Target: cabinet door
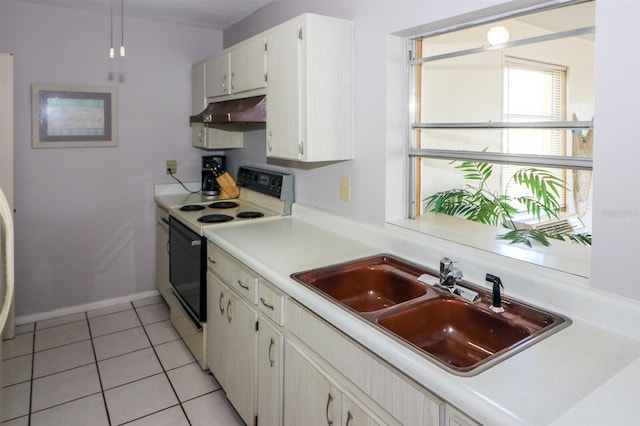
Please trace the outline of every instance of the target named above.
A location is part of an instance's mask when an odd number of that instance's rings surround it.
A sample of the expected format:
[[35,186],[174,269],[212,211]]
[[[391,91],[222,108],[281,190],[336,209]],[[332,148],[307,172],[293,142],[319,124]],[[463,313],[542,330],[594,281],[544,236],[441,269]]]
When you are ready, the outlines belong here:
[[191,80],[192,87],[191,98],[191,114],[197,114],[203,111],[207,105],[205,83],[205,78],[206,62],[200,62],[192,65]]
[[281,333],[265,319],[261,317],[258,335],[258,393],[257,397],[258,411],[258,421],[260,425],[274,426],[282,425],[283,419],[283,401],[282,397],[283,393],[283,337]]
[[266,72],[265,55],[265,41],[263,37],[256,37],[242,43],[230,51],[230,63],[231,73],[230,82],[231,86],[230,89],[231,93],[238,93],[255,89],[266,87],[265,76]]
[[379,422],[371,416],[359,405],[345,394],[342,395],[341,412],[342,415],[340,424],[346,426],[378,426],[384,423]]
[[287,365],[284,380],[284,424],[289,425],[340,424],[340,411],[341,397],[329,380],[295,347],[288,340],[285,344],[285,358]]
[[267,94],[268,103],[266,132],[267,136],[267,157],[298,159],[298,145],[300,140],[299,125],[300,81],[299,62],[301,42],[298,37],[301,27],[298,21],[290,21],[276,27],[267,33],[267,73],[268,77]]
[[206,342],[207,346],[206,353],[208,367],[221,385],[225,379],[224,353],[227,349],[225,332],[227,331],[225,313],[226,294],[228,290],[220,281],[219,279],[210,272],[207,272],[207,331]]
[[227,52],[217,55],[207,60],[205,67],[205,92],[207,98],[212,97],[221,96],[229,94],[229,56]]
[[156,223],[156,285],[158,290],[165,300],[167,299],[167,295],[170,291],[169,270],[169,234],[168,227],[160,223]]
[[253,424],[256,413],[256,394],[257,372],[256,364],[257,348],[257,311],[233,292],[230,289],[227,293],[228,297],[225,305],[226,337],[224,344],[227,350],[224,351],[225,357],[223,361],[225,372],[225,383],[221,383],[230,401],[246,424]]

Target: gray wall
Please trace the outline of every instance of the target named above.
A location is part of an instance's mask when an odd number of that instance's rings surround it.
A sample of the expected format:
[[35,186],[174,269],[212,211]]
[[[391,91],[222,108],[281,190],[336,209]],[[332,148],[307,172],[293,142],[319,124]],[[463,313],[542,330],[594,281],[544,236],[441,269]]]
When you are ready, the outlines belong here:
[[[25,2],[1,1],[0,6],[0,51],[15,54],[15,139],[16,309],[17,315],[36,313],[155,289],[155,225],[153,195],[153,184],[171,181],[165,174],[165,159],[178,160],[178,175],[188,181],[198,179],[199,153],[190,146],[190,132],[187,119],[190,112],[190,72],[192,63],[222,49],[222,32],[125,18],[126,57],[109,60],[109,16]],[[118,91],[119,146],[115,148],[31,149],[31,87],[32,83],[116,87]],[[116,50],[121,41],[116,28]]]

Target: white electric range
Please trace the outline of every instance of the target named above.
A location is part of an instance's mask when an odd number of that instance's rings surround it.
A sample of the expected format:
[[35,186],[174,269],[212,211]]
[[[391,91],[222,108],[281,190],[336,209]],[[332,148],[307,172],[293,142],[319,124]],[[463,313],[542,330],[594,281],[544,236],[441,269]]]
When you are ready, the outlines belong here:
[[242,166],[238,170],[237,182],[240,187],[240,193],[237,199],[206,201],[176,206],[169,209],[169,237],[170,277],[172,297],[168,301],[170,306],[172,323],[202,367],[206,369],[204,352],[206,345],[203,329],[206,325],[207,316],[206,301],[207,242],[204,236],[204,229],[214,226],[239,226],[250,221],[273,219],[291,214],[293,199],[293,175]]

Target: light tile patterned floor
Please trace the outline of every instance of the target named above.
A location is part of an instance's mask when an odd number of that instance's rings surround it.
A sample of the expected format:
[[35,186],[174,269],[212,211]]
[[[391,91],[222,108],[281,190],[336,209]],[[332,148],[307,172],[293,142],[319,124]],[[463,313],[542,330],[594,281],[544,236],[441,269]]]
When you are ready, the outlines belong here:
[[151,298],[25,325],[17,327],[15,339],[3,342],[3,412],[2,426],[88,425],[95,426],[112,426],[124,424],[135,426],[228,425],[239,425],[243,424],[214,377],[201,369],[175,331],[169,320],[169,309],[162,299],[158,296]]

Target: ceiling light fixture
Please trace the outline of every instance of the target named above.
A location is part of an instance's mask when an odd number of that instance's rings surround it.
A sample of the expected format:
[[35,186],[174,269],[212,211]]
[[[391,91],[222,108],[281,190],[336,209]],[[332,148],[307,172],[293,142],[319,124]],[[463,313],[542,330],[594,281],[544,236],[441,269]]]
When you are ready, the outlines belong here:
[[507,43],[509,40],[509,33],[507,29],[503,26],[497,26],[489,29],[487,36],[487,40],[491,46],[499,45]]
[[121,0],[121,41],[120,52],[120,56],[123,57],[125,56],[124,37],[124,0]]

